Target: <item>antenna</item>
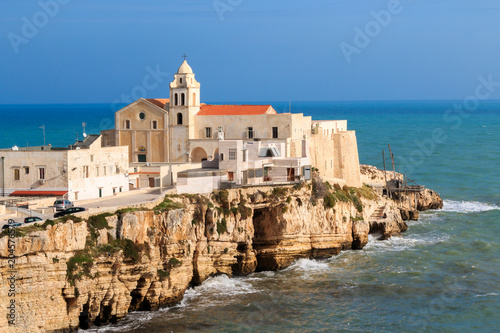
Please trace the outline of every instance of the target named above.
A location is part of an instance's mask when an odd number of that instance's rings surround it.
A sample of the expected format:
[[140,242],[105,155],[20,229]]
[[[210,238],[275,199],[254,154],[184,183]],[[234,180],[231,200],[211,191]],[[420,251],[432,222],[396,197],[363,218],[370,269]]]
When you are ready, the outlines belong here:
[[83,130],[83,137],[86,138],[87,136],[87,134],[85,132],[86,126],[86,122],[82,122]]

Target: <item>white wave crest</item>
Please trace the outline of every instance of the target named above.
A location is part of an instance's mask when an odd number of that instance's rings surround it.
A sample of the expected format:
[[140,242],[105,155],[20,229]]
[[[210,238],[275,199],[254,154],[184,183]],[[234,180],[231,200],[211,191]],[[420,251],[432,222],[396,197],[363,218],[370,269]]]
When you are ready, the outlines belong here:
[[365,251],[373,251],[377,252],[382,251],[393,251],[397,252],[410,250],[418,246],[435,244],[448,241],[450,236],[446,235],[434,235],[418,236],[422,238],[394,236],[386,240],[378,240],[376,236],[369,235],[369,239],[368,243],[364,248]]
[[221,275],[209,278],[205,281],[199,286],[186,290],[186,296],[191,296],[212,294],[221,295],[232,295],[245,294],[249,293],[258,292],[254,288],[250,283],[246,282],[239,278],[230,278],[226,275]]
[[327,262],[324,262],[318,261],[314,259],[298,259],[290,266],[286,269],[284,270],[304,271],[309,272],[313,271],[318,272],[323,272],[329,270],[329,266]]
[[492,204],[485,203],[473,201],[462,201],[444,200],[443,204],[444,204],[442,211],[448,212],[467,213],[473,213],[489,211],[494,210],[499,210],[500,208],[499,206]]

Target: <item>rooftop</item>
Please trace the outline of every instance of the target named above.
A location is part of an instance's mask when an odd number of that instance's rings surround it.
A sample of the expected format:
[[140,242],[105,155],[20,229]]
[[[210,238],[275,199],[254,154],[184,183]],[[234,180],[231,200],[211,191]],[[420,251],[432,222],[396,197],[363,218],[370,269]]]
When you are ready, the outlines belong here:
[[165,105],[170,103],[170,100],[168,99],[145,99],[149,102],[161,108],[164,108]]
[[278,113],[273,109],[271,105],[211,105],[201,104],[200,111],[196,114],[200,116],[207,115],[253,115],[274,114]]

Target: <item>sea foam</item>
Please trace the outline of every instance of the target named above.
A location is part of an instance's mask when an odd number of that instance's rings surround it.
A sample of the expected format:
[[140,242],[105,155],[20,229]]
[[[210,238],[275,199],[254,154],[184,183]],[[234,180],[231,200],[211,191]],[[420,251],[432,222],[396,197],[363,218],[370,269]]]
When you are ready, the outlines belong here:
[[442,211],[448,212],[467,213],[475,213],[488,211],[495,210],[499,210],[500,208],[499,206],[492,204],[485,203],[473,201],[462,201],[444,200],[444,205]]

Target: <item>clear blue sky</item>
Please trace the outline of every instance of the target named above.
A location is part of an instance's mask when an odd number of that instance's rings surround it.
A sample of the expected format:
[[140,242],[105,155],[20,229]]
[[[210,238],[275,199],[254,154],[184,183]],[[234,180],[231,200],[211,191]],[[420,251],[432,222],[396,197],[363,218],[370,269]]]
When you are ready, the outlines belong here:
[[[202,100],[206,102],[220,101],[349,100],[461,99],[473,93],[480,75],[500,81],[500,4],[498,0],[401,0],[397,11],[382,25],[375,22],[372,13],[390,8],[390,0],[214,0],[178,1],[170,0],[39,0],[1,0],[0,8],[0,104],[25,103],[112,103],[125,94],[146,92],[143,97],[168,97],[168,84],[181,62],[184,52],[202,85]],[[340,46],[345,43],[355,47],[356,26],[365,31],[367,25],[373,29],[369,45],[358,44],[357,53],[352,53],[348,64]],[[156,82],[149,80],[145,90],[143,80],[148,74],[147,67],[169,73]],[[39,2],[49,4],[55,1],[60,5],[42,9]],[[500,87],[491,98],[500,98]],[[26,26],[37,23],[36,32]]]

